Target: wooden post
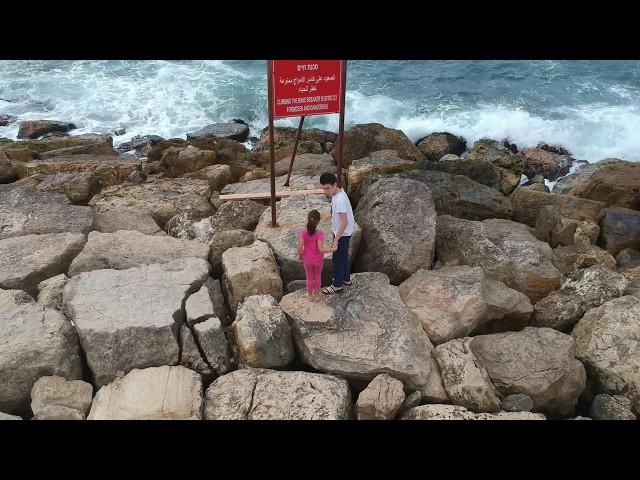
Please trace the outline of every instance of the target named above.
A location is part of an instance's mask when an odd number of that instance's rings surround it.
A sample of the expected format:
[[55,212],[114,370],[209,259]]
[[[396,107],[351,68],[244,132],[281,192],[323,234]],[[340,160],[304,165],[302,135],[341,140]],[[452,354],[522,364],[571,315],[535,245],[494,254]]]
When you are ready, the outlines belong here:
[[268,86],[268,103],[269,125],[270,147],[270,163],[271,171],[270,175],[271,185],[271,193],[270,198],[271,202],[272,228],[277,226],[276,218],[275,175],[275,164],[274,141],[273,99],[273,65],[272,60],[267,60]]
[[302,128],[304,122],[305,116],[302,116],[299,125],[295,142],[291,160],[287,178],[285,184],[284,182],[284,186],[289,186],[289,183],[293,165],[297,150],[297,148],[301,134]]
[[341,93],[340,105],[339,130],[338,146],[337,165],[337,183],[339,187],[342,187],[342,171],[344,128],[345,105],[346,95],[346,73],[347,61],[343,59],[342,64]]

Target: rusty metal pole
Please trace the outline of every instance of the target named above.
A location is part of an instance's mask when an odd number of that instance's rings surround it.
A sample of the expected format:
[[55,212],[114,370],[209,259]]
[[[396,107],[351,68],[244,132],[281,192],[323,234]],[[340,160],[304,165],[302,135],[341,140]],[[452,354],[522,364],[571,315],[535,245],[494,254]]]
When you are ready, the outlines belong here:
[[290,177],[292,172],[292,169],[294,162],[301,133],[305,117],[306,116],[302,116],[299,125],[295,142],[291,160],[286,181],[283,186],[289,186]]
[[270,176],[271,184],[271,203],[272,227],[277,227],[276,216],[275,182],[275,164],[274,141],[273,97],[273,65],[272,60],[267,60],[268,86],[268,105],[269,125],[270,147],[270,164],[271,172]]
[[343,59],[342,64],[341,93],[340,106],[338,149],[337,164],[337,179],[338,187],[342,187],[342,171],[343,149],[345,105],[346,95],[346,73],[347,61]]

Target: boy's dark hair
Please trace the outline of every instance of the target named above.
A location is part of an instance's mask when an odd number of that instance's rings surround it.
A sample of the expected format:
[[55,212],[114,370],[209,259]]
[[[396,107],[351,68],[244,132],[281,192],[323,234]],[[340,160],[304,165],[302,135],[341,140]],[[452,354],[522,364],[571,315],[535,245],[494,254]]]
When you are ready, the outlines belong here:
[[316,231],[317,226],[320,221],[320,213],[316,210],[315,209],[310,211],[308,215],[308,219],[307,228],[309,235],[313,235]]
[[333,185],[337,183],[337,179],[335,173],[325,172],[320,177],[320,184],[323,185]]

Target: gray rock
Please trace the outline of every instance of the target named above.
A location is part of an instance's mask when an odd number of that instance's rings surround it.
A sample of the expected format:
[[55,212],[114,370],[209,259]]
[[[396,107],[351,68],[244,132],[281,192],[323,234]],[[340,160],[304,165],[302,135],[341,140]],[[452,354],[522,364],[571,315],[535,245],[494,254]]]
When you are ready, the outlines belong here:
[[96,231],[104,233],[113,233],[119,230],[137,231],[146,235],[152,235],[165,236],[166,234],[158,225],[149,211],[125,208],[120,209],[115,209],[102,212],[96,212],[94,215],[94,227]]
[[427,160],[433,161],[437,161],[447,154],[460,155],[466,150],[466,141],[463,137],[457,136],[447,132],[434,132],[417,141],[416,144]]
[[203,322],[195,324],[193,328],[196,340],[201,348],[204,359],[218,375],[224,375],[229,369],[231,356],[227,340],[220,321],[217,317],[212,317]]
[[631,410],[631,400],[623,396],[618,395],[598,394],[595,398],[591,406],[590,413],[591,417],[595,420],[636,420],[636,417]]
[[32,139],[40,137],[48,133],[55,132],[61,132],[65,133],[78,127],[72,123],[48,120],[35,120],[31,121],[20,121],[20,128],[18,134],[18,138],[25,138]]
[[209,278],[205,284],[195,293],[189,296],[185,303],[185,307],[187,324],[191,327],[195,324],[203,321],[211,317],[216,316],[212,297],[210,294],[210,290],[215,288],[213,279]]
[[254,233],[246,230],[235,229],[233,230],[227,230],[215,233],[211,237],[209,244],[210,249],[209,260],[212,266],[212,275],[216,277],[221,277],[223,272],[222,265],[222,254],[227,250],[234,247],[243,247],[252,244],[255,240]]
[[497,319],[512,320],[515,325],[527,323],[533,309],[527,296],[508,287],[504,283],[488,278],[481,267],[458,266],[460,267],[444,267],[438,270],[419,270],[399,285],[399,292],[404,302],[415,314],[433,343],[438,344],[457,338],[467,336],[479,326]]
[[259,369],[245,369],[232,372],[215,380],[206,391],[204,417],[208,420],[345,420],[352,417],[351,397],[347,381],[333,376],[302,372],[287,372]]
[[435,355],[441,371],[444,386],[452,403],[462,406],[475,412],[498,412],[500,408],[500,401],[497,396],[496,391],[486,371],[480,364],[469,347],[470,338],[452,340],[435,348]]
[[291,293],[297,291],[297,290],[306,289],[306,280],[295,280],[293,281],[288,283],[286,289],[287,293]]
[[611,207],[603,210],[604,215],[600,224],[600,245],[613,255],[617,255],[621,251],[627,248],[634,249],[640,249],[640,211],[619,207]]
[[406,397],[403,403],[398,412],[398,414],[402,414],[409,410],[414,408],[420,405],[422,398],[422,394],[418,389]]
[[576,355],[585,365],[595,383],[595,392],[616,395],[624,395],[631,399],[640,394],[640,332],[640,298],[633,296],[624,296],[605,303],[586,312],[574,328],[571,334],[576,343]]
[[504,396],[517,393],[524,393],[532,398],[535,410],[551,415],[565,417],[573,412],[579,397],[586,385],[586,374],[582,363],[576,359],[576,344],[571,337],[552,329],[527,327],[522,331],[475,336],[470,343],[470,348],[480,363],[487,371],[497,391]]
[[224,188],[225,186],[233,181],[233,177],[231,172],[231,168],[227,165],[220,164],[218,165],[211,165],[191,173],[184,174],[184,178],[193,179],[199,179],[207,181],[211,188],[212,192],[214,191],[218,192]]
[[552,263],[553,253],[548,244],[540,241],[533,236],[527,226],[509,220],[495,219],[479,222],[460,219],[449,216],[438,216],[437,223],[436,247],[438,259],[445,265],[465,265],[481,267],[490,278],[503,282],[509,287],[527,295],[532,304],[545,297],[559,285],[562,275]]
[[25,414],[29,412],[30,395],[33,385],[41,376],[56,375],[71,379],[82,379],[82,368],[77,334],[72,326],[59,311],[36,304],[23,292],[8,290],[0,290],[0,361],[0,411],[12,414],[16,413]]
[[69,201],[66,197],[60,194],[52,194],[41,192],[35,188],[13,187],[5,185],[10,188],[0,189],[0,239],[36,234],[61,233],[65,232],[86,234],[91,230],[92,222],[92,210],[88,207],[68,205]]
[[185,323],[180,328],[180,364],[187,368],[195,371],[202,375],[204,380],[213,380],[215,377],[215,372],[207,362],[203,358],[202,354],[191,330]]
[[[372,174],[388,174],[397,173],[417,168],[417,164],[415,161],[407,160],[399,157],[396,151],[390,150],[383,150],[381,151],[372,152],[370,156],[354,160],[348,168],[346,191],[353,202],[357,203],[361,196],[360,188],[365,178]],[[327,168],[322,171],[332,171],[334,168]]]
[[291,362],[295,355],[293,344],[291,329],[282,310],[274,298],[269,295],[254,295],[246,298],[238,307],[236,318],[230,329],[237,346],[239,363],[248,367],[277,369],[285,366]]
[[431,352],[433,348],[428,338],[409,309],[403,303],[396,287],[392,285],[384,274],[371,272],[352,275],[352,285],[342,293],[329,296],[320,302],[309,302],[305,291],[298,291],[284,296],[279,304],[290,320],[300,358],[317,370],[338,375],[355,382],[369,382],[379,374],[387,373],[401,381],[409,389],[421,389],[427,384],[431,366]]
[[450,215],[471,220],[483,220],[491,218],[501,218],[510,219],[513,211],[511,200],[499,191],[477,182],[466,176],[436,171],[416,170],[399,174],[399,177],[418,181],[430,188],[435,205],[437,215]]
[[219,123],[208,125],[197,131],[187,133],[187,140],[211,138],[224,138],[241,142],[245,142],[249,134],[249,128],[246,124],[232,123]]
[[178,334],[179,325],[185,320],[183,304],[189,294],[198,290],[208,277],[209,265],[203,259],[185,258],[162,264],[145,265],[127,270],[96,270],[78,274],[67,283],[64,290],[64,308],[69,318],[75,323],[88,364],[94,376],[96,385],[101,386],[111,382],[119,371],[126,373],[135,368],[175,364],[179,361]]
[[510,412],[530,412],[533,408],[533,400],[528,395],[520,394],[513,394],[507,396],[502,402],[502,410]]
[[560,289],[555,291],[535,304],[531,322],[531,326],[554,328],[558,330],[564,330],[573,325],[591,308],[597,307],[610,300],[623,296],[630,281],[624,276],[600,265],[595,265],[575,272],[566,280]]
[[214,215],[200,220],[191,215],[184,213],[174,218],[172,218],[167,227],[169,235],[179,238],[186,239],[196,239],[202,242],[207,243],[211,242],[213,236],[224,231],[233,230],[242,230],[253,231],[266,207],[256,202],[248,200],[240,201],[225,202]]
[[211,196],[211,188],[205,180],[194,180],[179,178],[164,178],[155,181],[142,184],[126,184],[105,188],[90,201],[90,205],[98,212],[104,212],[109,210],[127,208],[150,211],[159,226],[163,229],[170,218],[180,213],[190,211],[202,218],[213,214],[214,210],[209,200]]
[[405,399],[402,382],[386,374],[380,374],[373,379],[366,389],[361,392],[356,403],[356,414],[358,420],[390,420],[394,419]]
[[71,420],[80,421],[85,419],[85,416],[76,409],[58,405],[46,405],[39,410],[33,417],[32,420]]
[[354,213],[355,219],[362,229],[362,245],[354,266],[357,271],[377,271],[387,275],[393,285],[397,285],[421,268],[430,270],[435,250],[436,224],[436,213],[430,190],[417,181],[392,178],[380,180],[370,187],[360,201]]
[[75,257],[69,268],[69,275],[74,276],[80,273],[100,269],[109,269],[124,270],[146,264],[156,264],[167,263],[176,259],[193,257],[207,260],[209,252],[208,246],[196,241],[182,240],[167,236],[145,235],[137,231],[130,231],[120,230],[113,233],[90,232],[85,248]]
[[35,298],[38,294],[38,284],[42,281],[66,272],[73,259],[82,249],[86,241],[84,235],[77,233],[55,233],[57,234],[28,235],[0,240],[0,287],[7,289],[18,289],[26,291]]

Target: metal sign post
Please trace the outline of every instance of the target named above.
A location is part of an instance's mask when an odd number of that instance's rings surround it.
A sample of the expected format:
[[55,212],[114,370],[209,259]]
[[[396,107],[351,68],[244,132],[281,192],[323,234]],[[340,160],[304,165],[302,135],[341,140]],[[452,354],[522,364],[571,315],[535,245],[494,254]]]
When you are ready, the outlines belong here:
[[285,186],[289,186],[289,182],[305,116],[339,113],[340,117],[337,159],[337,184],[342,187],[342,167],[345,93],[346,89],[346,60],[268,60],[268,100],[271,166],[271,198],[272,226],[277,226],[275,204],[275,164],[273,118],[301,117]]

